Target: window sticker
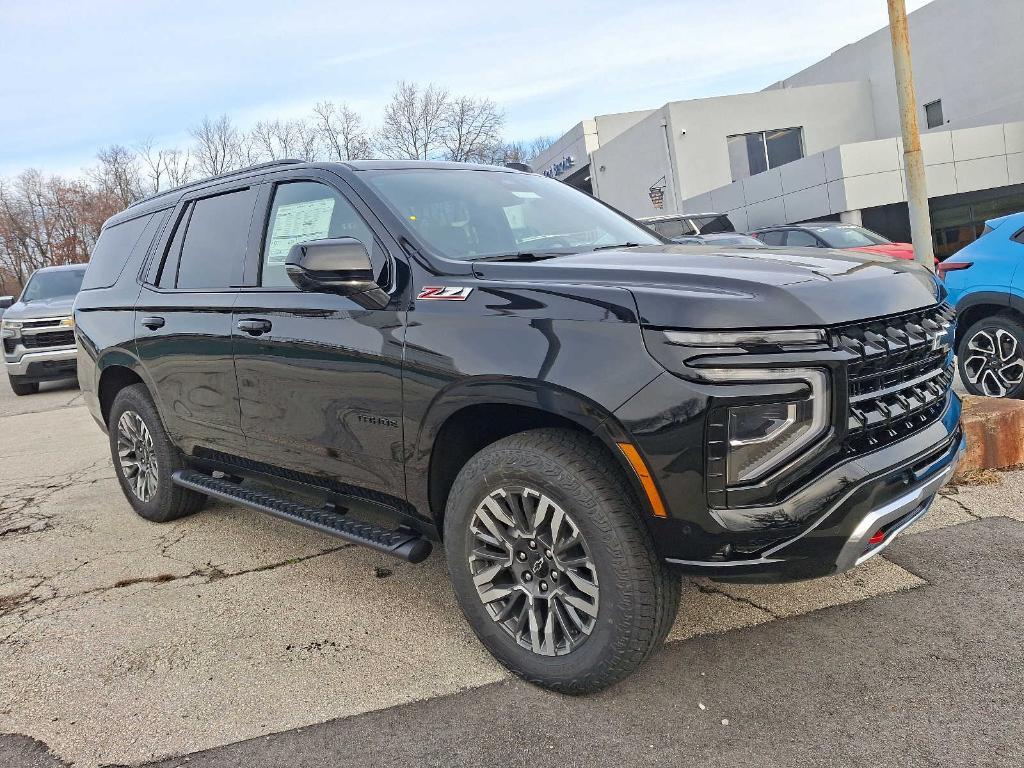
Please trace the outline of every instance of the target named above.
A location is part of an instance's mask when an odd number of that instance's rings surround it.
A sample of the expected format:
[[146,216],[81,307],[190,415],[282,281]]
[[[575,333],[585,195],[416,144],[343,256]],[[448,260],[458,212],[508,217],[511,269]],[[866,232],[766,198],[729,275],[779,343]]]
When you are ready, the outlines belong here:
[[297,243],[324,238],[329,234],[335,199],[329,197],[321,199],[294,203],[279,206],[274,219],[268,251],[267,265],[283,265],[291,247]]

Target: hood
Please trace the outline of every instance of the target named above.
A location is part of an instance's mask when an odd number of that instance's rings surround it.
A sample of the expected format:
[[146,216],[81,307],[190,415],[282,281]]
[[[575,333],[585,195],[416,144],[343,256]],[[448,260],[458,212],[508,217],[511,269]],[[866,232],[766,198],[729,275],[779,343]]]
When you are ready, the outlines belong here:
[[867,246],[848,249],[849,250],[865,253],[879,254],[892,257],[912,260],[914,258],[913,245],[906,243],[890,243],[873,246]]
[[832,325],[903,312],[935,304],[939,297],[940,285],[930,273],[914,264],[844,250],[806,249],[806,253],[782,249],[751,249],[704,246],[660,245],[562,256],[535,262],[481,262],[473,265],[478,278],[489,281],[617,286],[632,291],[644,325],[700,329],[727,329]]
[[40,318],[61,317],[71,315],[74,302],[76,297],[72,295],[30,301],[26,302],[18,301],[4,312],[3,317],[8,320],[27,320]]

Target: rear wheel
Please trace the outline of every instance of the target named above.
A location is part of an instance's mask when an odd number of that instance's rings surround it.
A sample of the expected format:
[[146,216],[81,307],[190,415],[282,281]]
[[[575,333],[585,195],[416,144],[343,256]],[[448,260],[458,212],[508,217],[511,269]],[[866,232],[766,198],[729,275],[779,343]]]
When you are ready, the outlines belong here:
[[1024,398],[1024,326],[1013,317],[1006,315],[997,315],[980,320],[968,327],[961,337],[957,352],[960,376],[966,389],[972,394],[992,397],[1013,398]]
[[165,522],[196,512],[205,502],[206,496],[173,484],[170,475],[186,466],[182,456],[166,434],[147,389],[141,383],[122,389],[114,399],[108,419],[108,431],[111,454],[118,480],[127,499],[137,513],[144,518],[156,522]]
[[24,377],[9,375],[9,382],[12,390],[16,396],[24,396],[38,393],[39,389],[39,383],[32,381],[23,381]]
[[450,493],[445,520],[445,547],[455,592],[471,626],[490,652],[513,672],[534,683],[566,693],[581,694],[600,690],[626,677],[664,641],[677,613],[681,581],[658,557],[638,515],[638,503],[618,468],[591,437],[568,430],[542,429],[514,435],[484,448],[463,467]]

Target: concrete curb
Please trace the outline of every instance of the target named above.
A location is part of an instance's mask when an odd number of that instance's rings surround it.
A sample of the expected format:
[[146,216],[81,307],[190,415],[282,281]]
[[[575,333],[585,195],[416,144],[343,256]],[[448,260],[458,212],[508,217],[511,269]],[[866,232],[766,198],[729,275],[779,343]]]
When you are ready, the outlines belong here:
[[959,474],[978,469],[1002,469],[1024,464],[1024,401],[964,396],[962,420],[967,436],[967,451],[959,470]]

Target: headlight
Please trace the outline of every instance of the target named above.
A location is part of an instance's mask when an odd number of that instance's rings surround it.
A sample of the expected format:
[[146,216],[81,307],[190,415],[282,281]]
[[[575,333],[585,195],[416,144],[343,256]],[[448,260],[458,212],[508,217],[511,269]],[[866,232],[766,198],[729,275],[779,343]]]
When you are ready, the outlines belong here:
[[21,322],[9,320],[2,320],[0,323],[0,329],[2,329],[2,337],[15,337],[19,335],[22,326]]
[[823,343],[825,339],[824,331],[816,329],[784,329],[780,330],[719,331],[665,331],[665,337],[668,343],[679,346],[724,348],[771,345],[788,346],[803,346]]
[[649,353],[669,371],[686,378],[692,378],[694,369],[687,362],[710,354],[741,354],[749,352],[764,352],[807,351],[827,348],[826,333],[820,329],[780,329],[725,331],[701,331],[644,329],[643,336]]
[[740,485],[757,480],[783,465],[818,441],[827,431],[829,423],[830,398],[827,372],[816,369],[707,369],[698,371],[710,382],[720,383],[800,381],[809,385],[805,397],[783,401],[723,406],[716,409],[712,427],[724,433],[725,440],[714,441],[717,445],[723,443],[724,455],[709,455],[710,460],[724,461],[726,484],[730,486]]

